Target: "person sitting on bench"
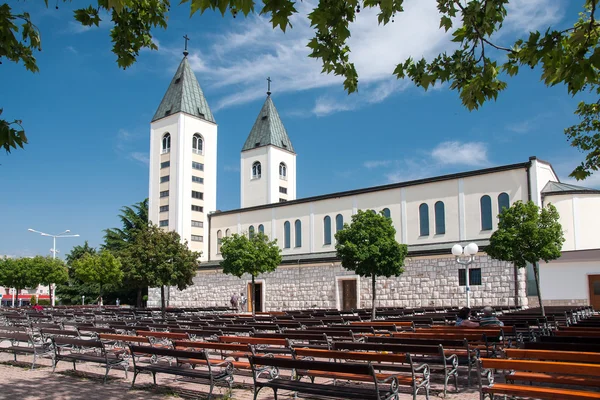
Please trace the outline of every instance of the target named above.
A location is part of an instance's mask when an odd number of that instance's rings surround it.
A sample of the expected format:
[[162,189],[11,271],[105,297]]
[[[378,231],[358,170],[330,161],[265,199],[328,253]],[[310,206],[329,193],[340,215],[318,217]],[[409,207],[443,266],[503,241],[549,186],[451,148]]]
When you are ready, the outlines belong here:
[[458,313],[457,315],[456,322],[456,326],[464,327],[466,328],[479,327],[479,323],[475,322],[469,320],[471,309],[467,307],[463,307]]
[[483,308],[483,317],[480,319],[479,324],[480,327],[497,326],[504,326],[503,322],[498,319],[494,314],[494,310],[491,306],[487,306]]

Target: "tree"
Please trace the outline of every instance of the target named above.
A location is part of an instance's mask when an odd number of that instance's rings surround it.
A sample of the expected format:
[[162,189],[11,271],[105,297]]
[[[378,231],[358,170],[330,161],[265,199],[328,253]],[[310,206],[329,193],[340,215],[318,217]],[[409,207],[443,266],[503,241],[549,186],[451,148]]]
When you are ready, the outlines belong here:
[[[140,264],[140,260],[144,259],[144,254],[137,253],[138,258],[132,257],[129,248],[136,239],[137,236],[147,236],[137,234],[142,231],[147,231],[148,227],[148,198],[131,206],[126,206],[122,208],[119,217],[122,223],[122,228],[106,229],[103,248],[112,252],[120,258],[124,272],[123,289],[127,291],[135,290],[137,307],[142,307],[142,301],[143,291],[148,288],[152,271],[147,268],[147,264]],[[143,243],[137,242],[134,252],[138,252],[144,249]],[[128,265],[132,263],[136,265]],[[139,273],[143,271],[142,275]]]
[[103,306],[103,296],[105,286],[109,284],[114,285],[119,284],[123,277],[123,273],[121,269],[121,263],[116,257],[109,252],[104,250],[95,255],[87,254],[76,260],[73,264],[76,276],[84,282],[89,283],[95,283],[99,285],[99,305]]
[[387,277],[398,276],[404,272],[404,261],[407,254],[407,246],[397,242],[395,238],[396,232],[391,219],[372,210],[365,211],[359,210],[357,214],[353,215],[351,224],[344,224],[344,228],[335,234],[337,242],[336,247],[337,257],[341,259],[342,267],[364,277],[371,277],[372,283],[372,320],[376,319],[376,276],[383,276]]
[[65,258],[67,266],[68,276],[68,281],[64,284],[58,284],[56,288],[56,294],[60,299],[61,303],[69,305],[81,304],[83,295],[84,296],[89,299],[96,299],[99,295],[98,285],[95,283],[87,283],[78,278],[75,272],[74,262],[87,254],[92,255],[96,255],[97,253],[96,249],[90,246],[86,240],[83,246],[79,245],[73,247],[70,253],[66,254]]
[[32,259],[28,258],[20,258],[16,259],[8,258],[0,259],[0,285],[10,288],[15,288],[17,297],[22,289],[37,287],[39,284],[39,279],[35,272]]
[[225,274],[230,274],[240,278],[246,273],[251,275],[252,283],[251,296],[252,312],[254,317],[256,311],[255,294],[255,279],[259,274],[271,272],[275,271],[282,261],[281,252],[276,240],[270,241],[268,237],[262,231],[249,236],[234,234],[228,237],[222,238],[221,251],[223,259],[220,264]]
[[52,287],[53,284],[65,284],[68,280],[68,271],[64,262],[59,259],[54,259],[49,256],[45,257],[37,256],[31,259],[32,273],[35,274],[38,283],[49,287],[50,300],[51,304],[54,295]]
[[510,207],[503,210],[499,217],[498,229],[491,236],[490,243],[485,250],[488,255],[498,260],[512,262],[517,268],[526,268],[528,263],[533,265],[535,279],[542,315],[545,315],[539,280],[539,260],[549,261],[559,258],[564,240],[562,227],[559,222],[559,215],[555,207],[551,204],[544,208],[540,208],[531,201],[524,203],[518,200]]
[[[510,0],[437,0],[440,17],[440,29],[452,32],[452,40],[458,48],[450,54],[443,53],[429,61],[423,58],[417,61],[410,58],[397,65],[393,73],[400,79],[406,77],[426,90],[434,84],[448,82],[450,88],[459,92],[463,104],[470,110],[477,109],[487,101],[496,99],[499,93],[507,87],[506,77],[519,74],[521,67],[540,68],[541,78],[547,86],[565,84],[570,95],[589,93],[598,98],[600,94],[600,50],[597,45],[600,38],[600,24],[595,17],[598,0],[584,0],[581,12],[572,26],[557,31],[551,27],[530,33],[528,37],[518,39],[512,43],[499,44],[494,41],[506,38],[501,34],[503,24],[508,15],[507,6]],[[378,23],[382,26],[394,21],[395,16],[404,12],[404,0],[389,1],[373,0],[321,0],[308,15],[308,19],[315,32],[307,45],[311,50],[310,57],[321,59],[324,73],[332,73],[344,78],[344,87],[350,94],[358,89],[358,74],[350,58],[351,50],[347,42],[351,35],[350,24],[356,21],[362,8],[376,9]],[[108,13],[113,25],[110,34],[119,67],[126,68],[135,63],[141,49],[158,49],[152,35],[155,28],[167,29],[170,0],[96,0],[86,7],[74,10],[74,19],[85,26],[99,26],[102,13]],[[22,62],[28,71],[37,72],[38,68],[34,53],[41,50],[41,35],[28,13],[15,13],[6,2],[0,6],[0,31],[6,32],[0,39],[0,57],[13,62]],[[578,179],[584,179],[600,167],[600,99],[592,102],[581,101],[575,112],[582,122],[564,130],[572,145],[586,154],[585,159],[570,175]],[[269,15],[273,28],[285,31],[292,26],[290,20],[298,11],[293,0],[263,0],[261,4],[250,0],[182,0],[179,4],[188,4],[191,15],[208,10],[219,11],[223,16],[228,10],[234,17],[257,12],[261,15]],[[28,142],[20,120],[0,120],[0,144],[7,152]]]

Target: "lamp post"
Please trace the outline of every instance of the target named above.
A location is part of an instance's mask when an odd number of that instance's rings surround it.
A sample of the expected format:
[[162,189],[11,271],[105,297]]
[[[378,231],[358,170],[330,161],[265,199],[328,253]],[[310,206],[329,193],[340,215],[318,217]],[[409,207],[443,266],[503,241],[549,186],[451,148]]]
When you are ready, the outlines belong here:
[[461,265],[465,266],[465,283],[466,297],[467,307],[471,308],[470,307],[470,291],[469,268],[470,264],[472,264],[475,256],[479,250],[477,244],[471,243],[463,248],[460,244],[455,244],[452,248],[452,253],[455,257],[457,263]]
[[[53,247],[51,251],[54,260],[57,252],[56,247],[56,239],[64,237],[79,237],[79,234],[70,234],[70,230],[67,230],[61,233],[55,235],[46,233],[29,228],[28,231],[34,233],[40,234],[42,236],[53,237]],[[52,306],[55,306],[54,284],[50,284],[51,296],[51,302]]]

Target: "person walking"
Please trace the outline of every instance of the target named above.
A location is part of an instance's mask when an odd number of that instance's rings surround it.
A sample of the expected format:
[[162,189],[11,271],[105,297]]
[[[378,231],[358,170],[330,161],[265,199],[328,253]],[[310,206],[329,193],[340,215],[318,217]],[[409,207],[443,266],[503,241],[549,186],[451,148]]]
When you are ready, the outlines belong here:
[[238,308],[239,298],[236,292],[231,296],[230,300],[231,308],[237,311],[238,311]]
[[240,312],[245,312],[246,310],[247,299],[243,293],[244,292],[240,293]]

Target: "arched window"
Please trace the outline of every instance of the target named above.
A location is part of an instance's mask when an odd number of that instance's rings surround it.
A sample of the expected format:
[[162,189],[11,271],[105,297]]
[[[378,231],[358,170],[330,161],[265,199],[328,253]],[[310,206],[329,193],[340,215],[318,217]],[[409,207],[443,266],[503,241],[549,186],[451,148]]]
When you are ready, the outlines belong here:
[[331,219],[329,216],[325,216],[324,219],[323,223],[324,227],[324,245],[330,245],[331,243]]
[[296,220],[295,223],[295,247],[301,247],[302,245],[302,235],[301,222],[300,220]]
[[437,201],[434,206],[435,218],[435,233],[436,235],[445,234],[445,207],[443,202],[441,201]]
[[257,161],[252,164],[252,179],[257,179],[261,177],[261,163]]
[[429,221],[428,206],[426,203],[422,203],[419,207],[419,211],[420,231],[420,236],[428,236],[429,234]]
[[281,179],[287,179],[287,168],[286,164],[282,162],[282,163],[279,164],[279,175]]
[[223,231],[219,230],[217,232],[217,254],[219,254],[221,249],[222,237],[222,232]]
[[255,229],[253,225],[250,225],[249,230],[249,238],[252,238],[253,237],[255,233]]
[[168,133],[167,133],[163,136],[162,141],[162,146],[161,153],[166,153],[170,152],[171,142],[171,135]]
[[197,133],[193,135],[192,145],[193,149],[193,152],[197,154],[203,154],[203,139],[201,135]]
[[387,218],[391,218],[391,213],[389,209],[388,208],[384,208],[382,211],[382,215],[386,217]]
[[258,232],[265,234],[264,233],[264,227],[261,223],[258,227]]
[[289,220],[284,223],[284,248],[289,249],[291,246],[291,237],[290,239],[291,233],[291,228]]
[[226,229],[225,234],[226,237],[229,237],[230,235],[230,229]]
[[483,195],[480,200],[481,224],[481,230],[492,230],[493,225],[492,224],[492,205],[490,196],[486,195]]
[[343,215],[339,214],[336,217],[336,232],[338,232],[342,230],[344,225]]
[[503,192],[498,195],[498,209],[499,209],[498,213],[501,214],[504,209],[510,207],[510,203],[509,196],[508,194]]

